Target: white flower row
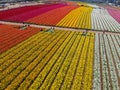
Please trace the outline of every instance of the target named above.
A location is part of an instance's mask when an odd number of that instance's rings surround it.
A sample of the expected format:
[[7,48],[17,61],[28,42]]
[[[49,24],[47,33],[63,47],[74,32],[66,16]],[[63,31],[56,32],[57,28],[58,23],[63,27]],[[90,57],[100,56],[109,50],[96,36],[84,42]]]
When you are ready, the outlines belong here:
[[91,15],[92,27],[92,29],[101,30],[114,31],[119,32],[120,30],[120,24],[110,15],[109,14],[107,10],[102,8],[103,9],[93,9],[93,11]]
[[[95,48],[94,63],[94,72],[93,76],[94,74],[93,83],[93,90],[101,90],[101,85],[103,85],[103,89],[105,90],[109,90],[112,87],[113,90],[120,90],[118,83],[118,81],[116,69],[117,69],[119,77],[120,75],[120,52],[119,47],[120,43],[116,40],[119,40],[120,38],[119,36],[110,35],[96,34],[95,41]],[[103,82],[101,80],[102,77]],[[111,82],[110,80],[111,78]],[[101,75],[102,73],[102,76]]]
[[[114,56],[116,52],[117,51],[113,51],[113,48],[115,48],[113,45],[113,43],[109,43],[111,44],[108,43],[112,41],[110,37],[110,35],[106,35],[108,36],[104,35],[105,41],[105,47],[108,60],[108,64],[110,69],[110,73],[111,77],[110,77],[112,82],[112,86],[113,90],[119,90],[118,79],[116,74],[117,72],[115,70],[115,66],[116,65],[120,63],[116,63],[117,60],[120,60],[118,59],[114,59],[118,57],[119,56]],[[114,64],[114,60],[115,61],[115,65]],[[115,40],[114,39],[114,41],[115,41]],[[111,49],[111,50],[110,51],[110,49]],[[112,56],[112,54],[113,54],[113,55]],[[117,68],[117,70],[118,70],[118,69]]]
[[96,34],[95,43],[95,51],[94,64],[94,72],[93,77],[94,75],[93,84],[93,90],[100,90],[101,89],[101,85],[100,72],[100,60],[99,47],[98,48],[99,44],[99,38],[98,34]]

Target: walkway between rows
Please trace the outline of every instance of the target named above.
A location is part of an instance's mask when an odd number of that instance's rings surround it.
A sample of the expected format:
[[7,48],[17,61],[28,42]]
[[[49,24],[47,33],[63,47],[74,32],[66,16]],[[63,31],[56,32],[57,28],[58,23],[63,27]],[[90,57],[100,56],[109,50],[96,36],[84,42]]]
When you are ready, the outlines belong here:
[[107,34],[111,34],[114,35],[112,34],[116,35],[120,35],[120,32],[116,32],[104,30],[105,31],[101,30],[97,30],[89,29],[84,29],[80,28],[82,29],[77,28],[73,28],[63,27],[53,26],[47,25],[35,24],[24,22],[16,22],[4,21],[0,21],[0,24],[15,25],[20,25],[18,26],[28,25],[32,27],[40,28],[44,28],[49,29],[52,27],[56,30],[64,30],[71,31],[84,32],[89,33],[87,32],[93,33],[91,32],[96,33],[100,33]]

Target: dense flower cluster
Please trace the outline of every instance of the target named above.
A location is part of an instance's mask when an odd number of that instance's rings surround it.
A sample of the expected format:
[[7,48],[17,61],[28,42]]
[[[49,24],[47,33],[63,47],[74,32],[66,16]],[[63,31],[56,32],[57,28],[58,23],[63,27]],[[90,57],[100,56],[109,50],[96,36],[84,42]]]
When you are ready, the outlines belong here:
[[16,21],[20,22],[19,21],[23,22],[21,21],[25,21],[36,16],[49,11],[51,10],[65,6],[66,5],[60,4],[52,4],[48,5],[44,4],[46,5],[39,5],[35,6],[37,5],[33,6],[28,6],[20,8],[11,9],[6,11],[1,11],[0,14],[0,19],[3,20]]
[[27,22],[35,23],[40,24],[51,25],[55,25],[62,19],[71,11],[77,8],[79,6],[63,6],[65,7],[58,8],[47,12],[43,14],[37,16],[28,20]]
[[4,52],[5,51],[19,43],[25,40],[31,36],[39,32],[41,30],[39,28],[35,28],[29,27],[25,30],[21,30],[17,28],[20,26],[16,26],[4,25],[0,25],[0,29],[1,27],[0,32],[0,53]]
[[106,6],[106,8],[112,17],[117,21],[118,21],[119,24],[120,22],[120,7],[119,9],[115,8],[112,7],[112,8],[108,6],[107,8]]

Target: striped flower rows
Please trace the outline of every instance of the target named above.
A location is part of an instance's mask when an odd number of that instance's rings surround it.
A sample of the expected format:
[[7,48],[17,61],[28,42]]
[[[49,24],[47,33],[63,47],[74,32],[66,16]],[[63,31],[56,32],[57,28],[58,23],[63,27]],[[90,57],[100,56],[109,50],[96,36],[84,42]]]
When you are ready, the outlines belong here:
[[79,90],[79,89],[90,90],[92,86],[92,76],[93,68],[94,40],[94,35],[93,33],[89,33],[85,36],[81,34],[83,33],[78,32],[64,31],[56,31],[53,33],[41,32],[33,36],[19,44],[5,52],[1,54],[0,55],[0,88],[1,90],[5,89],[9,90],[13,89],[24,90],[28,89],[32,90],[43,89],[49,90],[48,89],[54,90],[52,89],[64,89],[64,90],[72,88],[72,89]]
[[[0,56],[0,90],[16,90],[14,89],[21,90],[72,90],[112,90],[110,89],[116,90],[120,90],[120,85],[119,81],[120,77],[120,35],[106,35],[108,34],[90,33],[84,34],[80,32],[68,31],[63,31],[55,30],[52,32],[43,31],[39,32],[41,30],[34,28],[30,27],[26,30],[20,30],[12,26],[0,25],[0,50],[2,50]],[[34,21],[34,22],[38,23],[54,25],[65,27],[82,28],[91,29],[113,31],[120,31],[120,26],[109,14],[104,8],[99,9],[97,6],[94,10],[89,6],[86,7],[82,6],[78,8],[78,6],[66,6],[49,11],[36,17],[31,19],[30,22]],[[61,15],[57,10],[61,11],[66,10]],[[61,19],[62,19],[58,24],[57,22]],[[75,3],[68,3],[73,5]],[[57,16],[58,13],[61,16]],[[48,18],[48,15],[52,15],[50,16]],[[6,52],[2,52],[6,50]],[[53,15],[50,14],[54,13]],[[57,15],[54,17],[52,16]],[[92,21],[91,19],[92,16]]]
[[27,20],[36,16],[44,13],[54,9],[66,6],[67,5],[61,4],[47,4],[49,5],[44,4],[46,5],[29,6],[18,8],[12,9],[5,11],[1,11],[0,14],[0,20],[4,20],[15,21],[20,22],[21,21],[22,22]]
[[56,25],[63,17],[64,19],[64,15],[65,16],[72,10],[77,8],[79,6],[63,6],[65,7],[58,8],[47,12],[36,17],[29,19],[27,22],[35,23],[40,24],[52,25]]
[[108,7],[105,7],[113,18],[120,24],[120,8],[117,9],[117,8],[106,6]]
[[[107,31],[112,31],[119,32],[120,30],[119,17],[120,15],[119,10],[108,7],[105,7],[103,8],[96,5],[94,5],[83,3],[71,3],[70,5],[66,3],[67,4],[51,4],[39,5],[24,7],[19,8],[5,11],[1,11],[0,14],[0,19],[2,20],[19,21],[24,21],[38,24],[53,25],[64,27],[79,28],[85,29],[89,29]],[[113,19],[112,15],[113,16],[115,17]],[[111,14],[112,16],[110,16]],[[72,4],[74,5],[71,5]],[[105,9],[106,8],[108,9]]]
[[120,32],[120,24],[111,16],[109,14],[103,7],[102,9],[96,8],[98,9],[93,9],[92,16],[91,14],[92,20],[92,29],[100,30],[107,31],[111,31]]
[[72,11],[63,18],[57,25],[58,26],[67,27],[78,28],[82,28],[91,29],[91,16],[92,8],[90,7],[85,8],[87,7],[80,7]]
[[106,90],[111,89],[115,90],[119,90],[120,89],[119,85],[120,86],[119,80],[120,74],[120,42],[119,42],[120,37],[119,35],[113,36],[115,35],[110,35],[96,34],[95,45],[95,51],[94,68],[94,73],[93,86],[93,90],[99,90],[101,89]]
[[37,28],[34,28],[30,27],[24,30],[21,30],[17,28],[20,26],[16,26],[4,25],[0,25],[0,53],[4,52],[5,51],[19,43],[25,40],[31,36],[39,32],[41,29]]

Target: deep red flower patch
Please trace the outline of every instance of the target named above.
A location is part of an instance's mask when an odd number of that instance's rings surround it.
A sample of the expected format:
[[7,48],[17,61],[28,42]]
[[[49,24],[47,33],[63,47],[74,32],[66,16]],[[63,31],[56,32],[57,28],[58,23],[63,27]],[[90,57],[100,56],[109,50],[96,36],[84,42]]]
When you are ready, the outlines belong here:
[[11,10],[0,12],[0,20],[3,20],[16,21],[18,22],[21,21],[19,22],[27,20],[41,14],[49,11],[57,8],[65,6],[66,5],[60,4],[52,4],[50,5],[41,5],[37,6],[39,5],[35,6],[24,7],[20,8]]

